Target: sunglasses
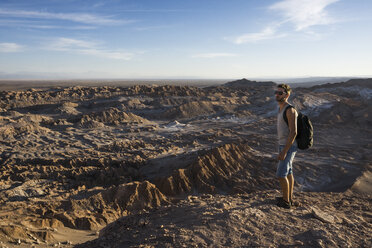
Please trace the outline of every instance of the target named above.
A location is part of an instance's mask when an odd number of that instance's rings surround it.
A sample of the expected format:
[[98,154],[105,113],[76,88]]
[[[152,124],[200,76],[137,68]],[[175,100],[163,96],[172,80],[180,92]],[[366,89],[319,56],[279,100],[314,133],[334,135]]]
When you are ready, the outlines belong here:
[[275,91],[276,96],[277,95],[281,95],[286,94],[286,92],[280,91]]

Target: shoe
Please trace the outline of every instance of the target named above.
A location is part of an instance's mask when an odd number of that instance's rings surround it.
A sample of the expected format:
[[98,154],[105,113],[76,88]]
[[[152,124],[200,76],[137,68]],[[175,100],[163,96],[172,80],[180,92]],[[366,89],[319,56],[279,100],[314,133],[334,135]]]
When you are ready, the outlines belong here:
[[301,203],[293,200],[289,203],[291,203],[291,206],[296,207],[300,207],[301,205]]
[[275,197],[276,203],[277,203],[283,200],[283,197]]
[[[301,203],[293,200],[291,201],[290,202],[291,207],[300,207],[301,205]],[[279,201],[284,201],[283,198],[284,197],[277,197],[275,198],[277,203],[281,202]]]
[[276,205],[283,208],[289,209],[291,208],[291,204],[283,199],[283,198],[280,199]]

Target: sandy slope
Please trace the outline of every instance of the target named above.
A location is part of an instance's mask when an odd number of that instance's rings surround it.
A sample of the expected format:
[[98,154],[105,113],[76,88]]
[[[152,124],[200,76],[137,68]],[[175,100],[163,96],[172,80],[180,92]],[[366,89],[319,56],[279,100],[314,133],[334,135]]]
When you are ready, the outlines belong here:
[[292,247],[371,247],[371,201],[369,197],[347,193],[300,193],[296,196],[304,206],[288,210],[276,207],[274,197],[277,193],[273,191],[262,191],[258,193],[244,194],[231,196],[227,195],[208,195],[191,196],[171,206],[167,206],[140,214],[124,217],[106,227],[100,231],[100,238],[76,247],[275,247],[279,246]]

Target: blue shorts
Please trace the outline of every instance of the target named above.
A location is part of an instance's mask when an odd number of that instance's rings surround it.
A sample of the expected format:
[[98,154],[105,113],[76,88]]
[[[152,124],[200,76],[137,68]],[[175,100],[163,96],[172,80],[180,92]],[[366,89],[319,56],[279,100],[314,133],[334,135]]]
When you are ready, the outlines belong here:
[[[284,160],[280,160],[278,164],[277,169],[276,176],[278,177],[282,177],[282,178],[286,177],[291,174],[293,174],[292,168],[292,164],[296,153],[298,148],[296,143],[294,143],[290,148]],[[285,146],[284,145],[280,145],[279,148],[279,154]]]

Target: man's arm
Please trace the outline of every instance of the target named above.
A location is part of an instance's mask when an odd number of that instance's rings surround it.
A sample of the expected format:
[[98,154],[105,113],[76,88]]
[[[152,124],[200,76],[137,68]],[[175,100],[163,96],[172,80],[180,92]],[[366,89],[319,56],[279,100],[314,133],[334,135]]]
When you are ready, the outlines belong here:
[[286,114],[288,121],[289,133],[286,144],[284,148],[280,153],[278,157],[279,160],[284,160],[288,151],[294,142],[297,135],[297,111],[293,108],[289,108],[286,110]]

